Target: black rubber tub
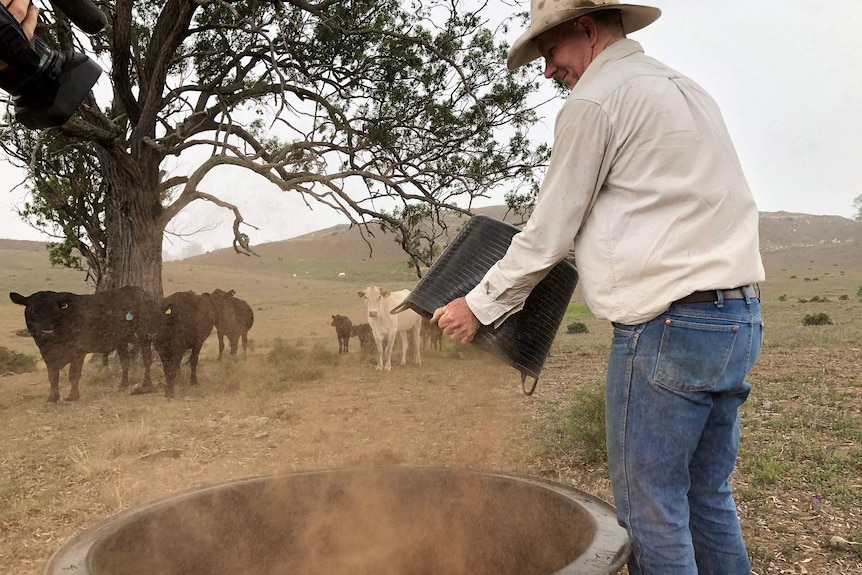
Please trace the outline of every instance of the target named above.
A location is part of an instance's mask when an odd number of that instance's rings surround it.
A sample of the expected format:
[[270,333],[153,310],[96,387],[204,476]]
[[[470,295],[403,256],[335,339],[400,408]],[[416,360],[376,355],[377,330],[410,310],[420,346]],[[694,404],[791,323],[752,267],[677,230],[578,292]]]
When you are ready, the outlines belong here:
[[565,485],[520,475],[435,468],[388,467],[319,471],[253,478],[203,488],[135,508],[102,522],[70,541],[52,557],[45,575],[316,575],[551,575],[602,575],[618,573],[629,554],[629,542],[625,531],[617,525],[613,507],[594,496]]
[[[558,264],[538,283],[525,301],[523,309],[509,317],[499,327],[481,326],[474,337],[473,344],[506,362],[522,374],[522,387],[527,376],[534,378],[534,388],[562,321],[578,280],[576,269],[569,261],[563,261]],[[459,297],[465,296],[479,283],[490,268],[504,256],[515,234],[520,231],[517,227],[498,219],[482,215],[471,218],[449,246],[442,253],[400,306],[393,309],[393,313],[409,308],[430,319],[436,309]]]

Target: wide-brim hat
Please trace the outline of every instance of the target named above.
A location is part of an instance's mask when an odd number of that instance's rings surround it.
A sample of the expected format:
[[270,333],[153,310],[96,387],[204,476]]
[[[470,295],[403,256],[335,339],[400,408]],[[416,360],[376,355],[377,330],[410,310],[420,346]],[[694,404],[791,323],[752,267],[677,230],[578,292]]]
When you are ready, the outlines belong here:
[[541,56],[533,40],[542,33],[562,23],[596,11],[605,10],[619,10],[622,14],[622,22],[625,33],[630,33],[643,28],[660,18],[661,12],[657,7],[629,4],[622,4],[617,0],[531,0],[530,24],[527,30],[512,44],[507,57],[507,66],[511,71]]

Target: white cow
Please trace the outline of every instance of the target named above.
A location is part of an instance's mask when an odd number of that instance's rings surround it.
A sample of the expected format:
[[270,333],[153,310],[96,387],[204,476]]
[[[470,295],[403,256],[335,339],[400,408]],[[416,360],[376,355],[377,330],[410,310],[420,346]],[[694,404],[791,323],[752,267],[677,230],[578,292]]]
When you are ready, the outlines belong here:
[[371,285],[358,292],[359,297],[364,299],[366,306],[369,326],[371,326],[378,352],[377,370],[391,371],[391,354],[396,335],[400,335],[402,343],[402,355],[401,366],[406,363],[408,347],[412,346],[414,350],[415,364],[421,365],[420,345],[421,337],[421,316],[414,311],[409,309],[393,315],[389,312],[404,300],[411,291],[406,289],[394,292],[383,291],[377,286]]

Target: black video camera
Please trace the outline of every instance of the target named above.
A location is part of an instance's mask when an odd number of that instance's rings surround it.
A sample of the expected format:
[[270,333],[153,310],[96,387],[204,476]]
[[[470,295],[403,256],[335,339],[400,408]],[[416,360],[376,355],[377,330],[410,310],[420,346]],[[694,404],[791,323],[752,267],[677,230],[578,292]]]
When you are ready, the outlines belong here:
[[[102,71],[97,63],[85,55],[73,51],[59,52],[37,37],[28,40],[20,25],[4,6],[0,3],[0,58],[7,66],[0,71],[0,88],[10,94],[15,107],[15,118],[27,128],[36,129],[55,127],[63,124],[69,119],[95,84]],[[85,32],[92,34],[102,29],[106,23],[105,15],[88,0],[50,0],[59,9]]]

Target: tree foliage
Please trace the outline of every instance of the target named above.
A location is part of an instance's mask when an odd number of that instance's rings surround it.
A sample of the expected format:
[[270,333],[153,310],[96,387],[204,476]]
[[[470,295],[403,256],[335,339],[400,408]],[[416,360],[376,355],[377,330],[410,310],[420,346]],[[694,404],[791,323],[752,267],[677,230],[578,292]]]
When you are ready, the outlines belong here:
[[[53,38],[59,47],[82,43],[108,70],[110,101],[102,102],[91,96],[68,123],[30,139],[14,122],[1,134],[7,154],[29,167],[32,198],[25,213],[36,226],[54,225],[72,248],[103,246],[107,268],[102,275],[112,284],[143,283],[160,293],[161,241],[170,220],[193,201],[206,200],[233,212],[233,245],[239,253],[254,254],[250,233],[239,206],[220,200],[214,183],[221,168],[236,165],[286,191],[299,194],[309,206],[327,206],[372,235],[379,225],[394,231],[417,267],[435,253],[416,233],[417,215],[435,219],[442,210],[469,213],[474,201],[501,190],[517,195],[536,193],[535,169],[547,161],[548,148],[531,144],[526,133],[537,117],[527,96],[536,89],[534,68],[507,73],[504,66],[506,48],[483,17],[481,4],[474,9],[462,1],[357,0],[337,1],[118,0],[97,2],[108,15],[108,29],[90,38],[73,34],[61,13],[46,13],[40,35]],[[194,159],[190,173],[168,176],[179,157]],[[84,216],[104,224],[104,243],[90,235]],[[60,215],[77,205],[89,207],[68,223]]]
[[855,211],[854,220],[862,223],[862,195],[858,195],[853,201],[852,207]]

